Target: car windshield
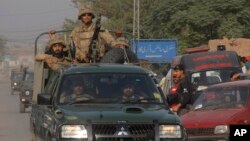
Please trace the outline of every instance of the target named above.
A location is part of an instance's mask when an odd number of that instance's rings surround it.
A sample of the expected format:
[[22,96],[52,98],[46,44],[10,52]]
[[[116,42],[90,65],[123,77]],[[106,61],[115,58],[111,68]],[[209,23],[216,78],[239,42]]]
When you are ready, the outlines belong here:
[[158,90],[153,80],[149,75],[145,74],[137,74],[115,73],[96,73],[94,74],[86,74],[68,75],[63,77],[61,83],[58,100],[58,104],[73,104],[96,103],[103,103],[107,104],[114,103],[120,104],[135,103],[143,103],[147,104],[151,103],[158,104],[163,104],[163,99],[162,95]]
[[246,107],[249,96],[249,88],[246,86],[232,86],[228,87],[222,87],[210,88],[202,92],[202,93],[195,102],[193,106],[193,110],[213,110],[217,109],[236,108],[241,108]]

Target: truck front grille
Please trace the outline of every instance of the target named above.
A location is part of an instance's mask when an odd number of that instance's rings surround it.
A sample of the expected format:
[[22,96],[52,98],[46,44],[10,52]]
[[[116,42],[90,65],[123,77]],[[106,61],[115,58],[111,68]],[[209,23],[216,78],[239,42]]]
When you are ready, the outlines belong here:
[[93,127],[93,133],[94,137],[98,140],[105,141],[145,141],[153,141],[154,139],[155,134],[154,131],[154,125],[152,124],[123,124],[119,125],[115,124],[95,124],[91,127]]

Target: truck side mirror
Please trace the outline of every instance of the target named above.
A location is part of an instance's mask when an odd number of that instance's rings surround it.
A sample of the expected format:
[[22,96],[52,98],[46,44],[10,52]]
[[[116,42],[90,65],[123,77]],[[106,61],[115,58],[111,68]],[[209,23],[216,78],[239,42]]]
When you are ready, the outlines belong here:
[[38,93],[37,101],[38,105],[51,105],[51,95],[48,93],[40,93],[39,95]]

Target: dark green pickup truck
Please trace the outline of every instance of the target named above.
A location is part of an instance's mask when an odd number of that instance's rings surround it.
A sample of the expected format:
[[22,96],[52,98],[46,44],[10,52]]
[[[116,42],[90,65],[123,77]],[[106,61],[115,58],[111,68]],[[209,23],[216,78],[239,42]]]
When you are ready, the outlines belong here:
[[[47,141],[182,141],[187,140],[187,136],[185,130],[182,125],[180,119],[177,115],[170,111],[165,98],[161,90],[157,86],[151,72],[138,66],[122,64],[85,64],[81,65],[73,65],[67,66],[56,72],[50,72],[45,69],[39,69],[39,65],[36,66],[35,73],[41,73],[41,75],[35,74],[33,101],[30,122],[34,141],[39,137]],[[130,96],[124,97],[124,87],[128,84],[134,88],[134,96]],[[73,96],[74,91],[81,90],[80,95]],[[75,88],[75,82],[80,82],[81,88]]]
[[13,69],[12,71],[11,69],[11,74],[10,78],[11,82],[11,95],[14,95],[16,91],[17,92],[20,92],[21,88],[21,83],[23,79],[24,75],[24,72],[22,71],[18,71],[20,70]]

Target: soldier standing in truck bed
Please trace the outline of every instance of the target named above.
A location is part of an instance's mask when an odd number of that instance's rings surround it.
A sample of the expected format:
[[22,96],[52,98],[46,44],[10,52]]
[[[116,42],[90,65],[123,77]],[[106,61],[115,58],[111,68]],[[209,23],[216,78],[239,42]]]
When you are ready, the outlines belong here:
[[[91,7],[84,6],[86,7],[81,7],[78,15],[78,19],[81,21],[80,25],[75,27],[72,32],[71,34],[71,38],[72,38],[74,43],[76,47],[76,58],[78,62],[83,63],[89,63],[90,61],[89,54],[90,42],[93,36],[96,25],[92,21],[95,17],[94,13]],[[106,47],[111,45],[114,40],[114,37],[109,33],[110,32],[102,27],[101,27],[98,38],[97,44],[96,46],[99,51],[99,57],[97,61],[101,61],[100,60],[104,55],[107,50]]]

